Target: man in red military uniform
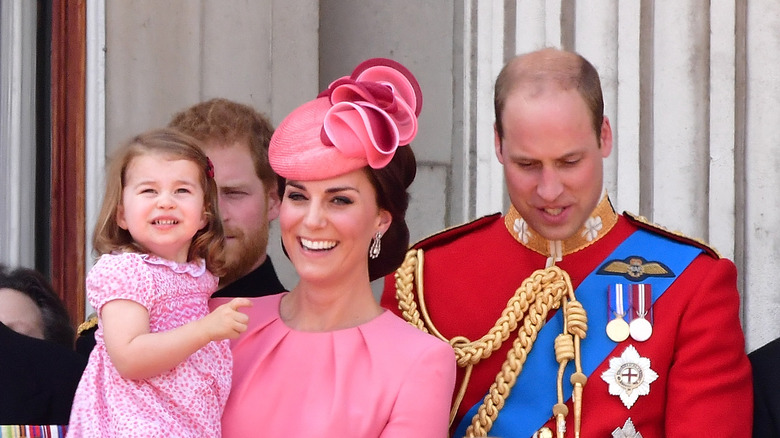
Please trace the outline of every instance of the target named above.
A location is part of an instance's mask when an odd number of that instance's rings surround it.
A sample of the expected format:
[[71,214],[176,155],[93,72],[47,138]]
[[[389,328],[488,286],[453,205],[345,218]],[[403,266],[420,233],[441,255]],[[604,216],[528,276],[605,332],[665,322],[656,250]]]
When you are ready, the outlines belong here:
[[514,58],[501,71],[495,85],[495,152],[503,167],[512,206],[505,215],[494,214],[430,237],[414,245],[395,277],[387,277],[382,302],[420,328],[453,343],[460,367],[454,402],[453,436],[549,437],[578,436],[589,437],[750,436],[752,421],[752,381],[740,321],[735,265],[705,245],[647,223],[639,217],[617,214],[603,190],[603,161],[613,149],[610,122],[604,115],[600,82],[595,68],[578,54],[554,49],[546,49]]

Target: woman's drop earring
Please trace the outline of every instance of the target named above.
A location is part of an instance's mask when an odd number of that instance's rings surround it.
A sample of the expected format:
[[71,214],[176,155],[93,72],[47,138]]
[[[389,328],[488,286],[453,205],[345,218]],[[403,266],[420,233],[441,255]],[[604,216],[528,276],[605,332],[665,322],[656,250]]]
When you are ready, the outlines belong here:
[[379,256],[381,249],[381,240],[382,234],[381,232],[377,232],[372,240],[372,242],[369,251],[369,256],[371,259],[375,259]]

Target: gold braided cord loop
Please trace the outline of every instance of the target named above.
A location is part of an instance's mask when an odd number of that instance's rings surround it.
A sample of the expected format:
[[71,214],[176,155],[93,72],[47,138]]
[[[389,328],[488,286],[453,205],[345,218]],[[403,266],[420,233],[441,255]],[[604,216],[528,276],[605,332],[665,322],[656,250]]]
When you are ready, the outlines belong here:
[[[518,332],[506,359],[466,432],[467,437],[487,435],[511,391],[540,330],[545,324],[550,311],[565,304],[564,315],[572,314],[571,322],[567,319],[563,328],[565,344],[561,353],[556,349],[556,356],[564,355],[567,362],[575,358],[578,363],[579,338],[584,336],[587,329],[585,312],[580,303],[576,301],[568,274],[556,266],[535,271],[518,288],[491,329],[478,340],[472,341],[462,336],[458,336],[448,339],[437,330],[430,318],[425,304],[422,278],[423,250],[413,249],[407,252],[404,262],[395,273],[396,295],[403,318],[416,327],[450,343],[455,351],[457,363],[468,370],[456,396],[451,413],[451,423],[454,418],[467,387],[471,368],[500,348],[513,332]],[[563,390],[559,381],[559,395]]]
[[513,343],[513,348],[508,351],[506,360],[478,410],[466,432],[467,437],[487,436],[500,411],[511,391],[533,345],[539,332],[544,325],[550,310],[560,307],[563,298],[572,292],[568,275],[558,267],[552,266],[541,270],[537,270],[527,279],[523,283],[516,293],[529,292],[533,293],[533,304],[525,316],[523,325]]
[[575,370],[570,379],[573,386],[572,400],[574,411],[574,420],[575,438],[579,438],[581,425],[582,397],[584,386],[588,379],[582,371],[580,348],[580,341],[586,337],[587,329],[587,317],[586,312],[582,305],[579,301],[573,300],[567,303],[567,308],[566,329],[574,335],[574,350]]
[[566,328],[568,332],[582,339],[586,338],[587,326],[587,315],[582,305],[579,301],[574,300],[567,302],[567,324]]
[[506,308],[502,312],[500,317],[486,335],[475,341],[470,341],[466,338],[461,336],[452,338],[450,342],[455,350],[458,363],[461,367],[471,364],[476,364],[482,359],[489,357],[495,351],[499,349],[504,341],[517,329],[518,323],[530,306],[529,298],[534,299],[533,290],[528,290],[535,286],[529,284],[528,288],[520,288],[509,301]]
[[556,360],[558,363],[573,360],[575,356],[574,343],[572,336],[562,333],[557,336],[554,342],[554,347],[556,355]]
[[[396,285],[396,295],[402,315],[408,322],[424,331],[429,332],[453,346],[459,366],[464,367],[468,364],[477,364],[481,359],[489,357],[494,351],[500,348],[502,344],[518,326],[518,322],[529,307],[529,297],[534,298],[534,289],[538,289],[539,283],[544,278],[540,275],[532,276],[535,280],[535,284],[524,282],[511,299],[494,325],[487,334],[475,341],[471,341],[465,337],[459,336],[449,339],[438,332],[428,316],[427,311],[423,310],[423,314],[426,320],[422,321],[415,300],[414,290],[416,285],[420,301],[420,306],[425,307],[424,291],[421,279],[421,269],[424,251],[413,249],[407,252],[404,262],[395,273]],[[415,286],[415,276],[418,281]]]
[[[419,329],[427,333],[428,331],[421,319],[414,297],[414,282],[415,270],[417,266],[418,250],[412,249],[407,252],[403,263],[396,271],[395,275],[396,297],[398,301],[399,308],[402,313],[402,317],[408,322]],[[422,250],[418,251],[422,256]]]

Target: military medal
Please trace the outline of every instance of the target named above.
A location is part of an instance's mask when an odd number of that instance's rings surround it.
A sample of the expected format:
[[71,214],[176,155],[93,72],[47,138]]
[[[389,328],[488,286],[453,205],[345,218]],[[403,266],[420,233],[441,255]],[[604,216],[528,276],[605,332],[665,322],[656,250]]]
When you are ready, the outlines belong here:
[[624,424],[622,428],[618,427],[612,433],[612,438],[642,438],[642,435],[636,430],[634,425],[630,417]]
[[608,287],[608,295],[610,318],[613,318],[606,324],[606,332],[608,337],[615,342],[621,342],[627,339],[630,333],[630,329],[629,325],[624,318],[626,314],[626,310],[624,290],[623,284],[613,284]]
[[634,317],[629,324],[630,334],[633,339],[639,342],[645,342],[652,334],[652,325],[651,321],[652,317],[651,310],[651,286],[648,284],[631,284],[631,295],[630,293],[632,313]]
[[630,409],[634,404],[639,396],[646,395],[650,393],[650,384],[658,378],[658,374],[650,368],[650,359],[639,356],[638,352],[633,345],[629,345],[623,352],[620,357],[612,357],[609,361],[609,369],[605,371],[601,374],[601,378],[609,385],[609,394],[619,396],[624,405]]

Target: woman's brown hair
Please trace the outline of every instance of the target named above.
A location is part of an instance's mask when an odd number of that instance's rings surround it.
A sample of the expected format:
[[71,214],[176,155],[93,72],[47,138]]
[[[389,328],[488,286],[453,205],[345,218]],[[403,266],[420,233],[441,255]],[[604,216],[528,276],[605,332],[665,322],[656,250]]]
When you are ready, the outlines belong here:
[[382,169],[365,168],[371,182],[377,192],[377,201],[379,208],[386,210],[391,213],[392,217],[391,225],[381,239],[381,250],[378,257],[374,259],[368,258],[369,277],[371,281],[385,276],[393,272],[401,265],[408,250],[410,237],[405,217],[410,197],[407,189],[413,181],[416,175],[416,160],[410,145],[397,148],[393,159]]

